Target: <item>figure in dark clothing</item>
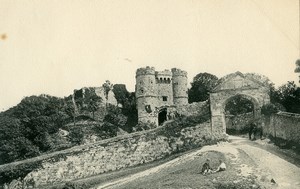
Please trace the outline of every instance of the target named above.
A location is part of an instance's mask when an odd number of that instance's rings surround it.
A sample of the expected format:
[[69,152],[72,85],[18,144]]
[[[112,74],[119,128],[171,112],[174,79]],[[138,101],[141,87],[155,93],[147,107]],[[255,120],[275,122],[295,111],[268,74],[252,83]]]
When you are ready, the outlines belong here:
[[210,162],[210,161],[208,158],[204,164],[203,164],[202,168],[201,173],[204,175],[208,174],[212,172],[212,170],[209,164]]
[[252,135],[253,133],[253,140],[255,140],[255,136],[257,131],[257,128],[256,123],[252,122],[250,125],[249,132],[249,138],[251,141],[252,137],[251,138]]

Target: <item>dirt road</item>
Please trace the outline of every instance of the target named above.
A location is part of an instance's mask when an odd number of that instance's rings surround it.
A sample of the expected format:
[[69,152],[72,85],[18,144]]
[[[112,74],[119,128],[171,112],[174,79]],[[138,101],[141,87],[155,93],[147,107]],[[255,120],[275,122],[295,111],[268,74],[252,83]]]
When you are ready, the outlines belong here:
[[[196,151],[184,155],[168,162],[141,172],[110,182],[104,183],[96,187],[97,189],[106,188],[190,188],[214,188],[221,183],[228,183],[227,187],[229,186],[242,186],[246,188],[268,188],[291,189],[300,189],[300,168],[273,154],[268,151],[264,150],[262,146],[252,141],[239,137],[230,136],[231,142],[218,143],[218,145],[206,146]],[[199,165],[202,165],[206,158],[212,159],[212,167],[216,167],[218,159],[223,159],[229,168],[224,172],[214,174],[206,176],[199,174]]]

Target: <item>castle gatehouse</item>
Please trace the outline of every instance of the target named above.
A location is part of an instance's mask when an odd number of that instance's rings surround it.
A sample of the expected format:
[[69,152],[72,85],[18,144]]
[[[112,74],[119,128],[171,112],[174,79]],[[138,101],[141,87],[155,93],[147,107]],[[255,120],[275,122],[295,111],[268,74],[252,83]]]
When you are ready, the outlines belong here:
[[187,72],[176,68],[172,68],[171,70],[155,71],[155,67],[137,68],[136,75],[136,84],[135,88],[137,109],[138,111],[138,120],[141,122],[149,122],[154,123],[157,125],[161,125],[166,120],[174,118],[176,115],[176,108],[184,105],[188,104],[187,83]]

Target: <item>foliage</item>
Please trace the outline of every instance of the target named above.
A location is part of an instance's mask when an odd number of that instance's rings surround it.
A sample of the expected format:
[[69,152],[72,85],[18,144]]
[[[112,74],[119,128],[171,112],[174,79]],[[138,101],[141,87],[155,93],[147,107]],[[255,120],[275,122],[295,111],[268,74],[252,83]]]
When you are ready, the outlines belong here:
[[118,127],[122,127],[120,128],[124,127],[127,122],[127,117],[124,115],[120,113],[118,114],[109,114],[105,116],[104,121],[112,124]]
[[31,141],[26,138],[22,136],[22,137],[11,138],[11,139],[1,141],[1,145],[0,149],[1,159],[0,158],[1,163],[8,163],[13,161],[18,160],[24,159],[36,156],[40,154],[39,152],[39,148],[32,143]]
[[25,97],[18,105],[3,113],[1,113],[0,118],[1,129],[2,133],[0,135],[0,149],[1,157],[4,157],[5,161],[1,161],[0,163],[7,163],[12,161],[19,160],[35,156],[43,152],[47,151],[53,148],[50,135],[56,133],[60,127],[64,124],[64,120],[69,116],[63,111],[64,103],[63,99],[46,95],[41,95],[39,96],[35,96]]
[[95,126],[94,130],[97,135],[102,139],[105,139],[117,136],[118,128],[117,126],[108,122],[104,122],[103,124],[97,125]]
[[244,74],[246,78],[251,79],[253,79],[257,81],[263,85],[267,87],[268,87],[272,84],[271,80],[267,77],[263,75],[255,73],[248,73]]
[[200,73],[196,75],[193,79],[193,81],[191,84],[191,89],[188,90],[188,99],[189,103],[203,101],[207,100],[209,97],[209,93],[213,90],[217,83],[218,79],[216,76],[205,72],[206,73]]
[[282,85],[277,89],[276,90],[273,86],[271,89],[270,95],[271,101],[271,103],[276,104],[282,104],[284,108],[286,111],[294,113],[300,113],[300,88],[296,86],[296,84],[292,81],[288,81],[286,84]]
[[115,84],[114,86],[113,84],[113,88],[112,90],[114,93],[116,99],[119,104],[123,104],[121,105],[124,106],[126,102],[126,101],[129,97],[130,93],[127,90],[125,85],[123,84]]
[[273,114],[278,112],[279,110],[279,109],[275,104],[271,103],[267,104],[266,104],[262,106],[261,113],[264,115],[269,116]]
[[245,113],[252,112],[254,109],[253,103],[249,100],[239,95],[235,96],[229,100],[225,107],[225,111],[231,114],[232,115],[244,114]]
[[[95,88],[89,87],[91,88],[86,88],[75,91],[74,98],[76,105],[78,109],[79,113],[86,112],[92,113],[92,114],[94,120],[94,114],[100,107],[101,103],[103,99],[95,93]],[[71,99],[69,99],[65,101],[67,106],[66,108],[68,115],[71,116],[73,115],[73,120],[75,119],[73,114],[75,114],[76,116],[75,108]]]
[[32,171],[41,167],[42,163],[41,161],[32,161],[30,162],[21,164],[14,166],[12,166],[8,169],[0,170],[0,186],[4,184],[5,183],[9,183],[15,179],[18,179],[23,178],[29,173]]
[[177,118],[172,122],[169,123],[164,126],[160,134],[161,134],[167,137],[179,137],[181,134],[181,130],[185,128],[192,127],[205,122],[209,120],[210,118],[211,117],[207,114],[202,114],[204,115],[191,116],[185,117],[181,117]]
[[121,128],[128,132],[132,132],[133,127],[132,126],[137,124],[138,120],[136,105],[135,93],[129,93],[127,90],[125,85],[121,84],[115,84],[113,87],[113,91],[117,100],[118,103],[122,105],[122,115],[123,113],[126,117],[127,115],[127,121],[125,125]]
[[94,118],[94,113],[99,109],[100,105],[101,101],[102,103],[102,98],[98,96],[95,92],[95,89],[91,88],[88,89],[90,90],[85,90],[85,95],[83,101],[84,104],[83,109],[89,111],[87,112],[91,112],[93,115],[93,120]]
[[155,123],[151,123],[149,120],[147,123],[139,122],[138,123],[133,129],[135,132],[140,131],[149,130],[155,128],[156,128],[156,124]]
[[84,138],[83,129],[82,127],[74,127],[70,132],[68,136],[69,136],[69,140],[73,143],[78,145],[82,144]]
[[123,129],[128,132],[132,132],[133,126],[137,124],[138,122],[138,113],[136,107],[136,100],[135,93],[133,92],[131,93],[130,93],[127,99],[124,103],[122,110],[122,112],[126,117],[127,115],[127,121],[126,125],[121,129]]
[[72,100],[72,95],[69,96],[64,98],[64,111],[67,115],[67,117],[68,115],[70,119],[71,117],[75,126],[76,110]]
[[300,59],[298,59],[295,64],[296,64],[296,67],[294,71],[296,73],[300,73]]

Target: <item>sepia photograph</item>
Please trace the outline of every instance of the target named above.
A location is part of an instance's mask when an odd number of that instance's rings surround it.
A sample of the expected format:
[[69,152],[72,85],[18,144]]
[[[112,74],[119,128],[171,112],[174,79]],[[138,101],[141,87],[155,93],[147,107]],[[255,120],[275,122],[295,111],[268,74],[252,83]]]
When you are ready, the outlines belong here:
[[0,189],[300,189],[300,0],[42,0],[0,0]]

